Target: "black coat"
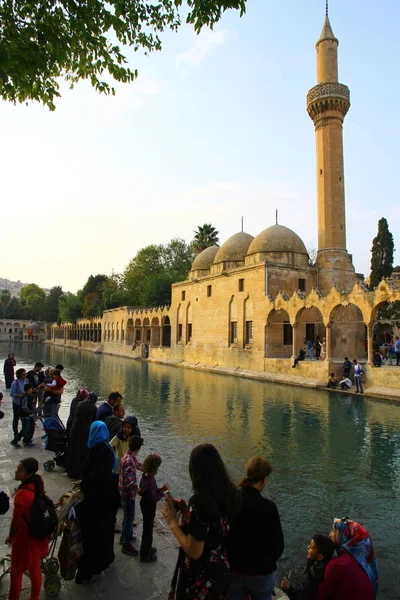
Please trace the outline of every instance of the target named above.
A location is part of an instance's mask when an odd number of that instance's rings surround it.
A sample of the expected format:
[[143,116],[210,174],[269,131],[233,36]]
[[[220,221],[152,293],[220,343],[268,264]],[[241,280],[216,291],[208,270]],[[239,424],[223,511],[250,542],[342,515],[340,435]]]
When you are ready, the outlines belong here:
[[264,498],[255,487],[244,487],[239,490],[239,510],[231,526],[228,544],[228,556],[232,571],[237,571],[242,574],[252,576],[269,574],[276,570],[276,562],[283,552],[284,548],[284,539],[277,507],[271,500]]
[[78,403],[75,412],[74,419],[69,434],[68,448],[66,466],[68,476],[74,479],[82,479],[82,466],[89,452],[88,443],[90,427],[96,416],[96,407],[94,403],[86,400]]
[[[83,578],[88,578],[105,570],[114,561],[114,541],[116,517],[119,498],[116,483],[116,477],[113,473],[115,454],[111,447],[106,442],[101,442],[88,450],[87,456],[82,468],[82,476],[81,489],[84,494],[84,500],[79,506],[79,513],[82,537],[82,555],[79,562],[78,571]],[[78,405],[78,409],[85,401]]]

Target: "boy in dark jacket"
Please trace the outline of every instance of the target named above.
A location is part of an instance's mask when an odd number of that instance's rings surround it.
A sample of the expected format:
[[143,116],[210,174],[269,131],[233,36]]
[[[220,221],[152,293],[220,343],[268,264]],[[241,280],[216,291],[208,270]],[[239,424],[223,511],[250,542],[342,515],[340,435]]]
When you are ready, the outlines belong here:
[[22,424],[22,429],[11,443],[16,447],[20,447],[19,442],[23,437],[24,447],[31,447],[36,445],[31,441],[34,430],[34,426],[32,433],[33,420],[31,418],[34,412],[34,407],[35,399],[33,391],[33,387],[31,383],[26,383],[24,386],[24,395],[21,400],[20,411],[20,417]]
[[326,566],[332,558],[334,550],[334,545],[331,539],[327,536],[320,534],[314,534],[307,548],[307,562],[305,570],[297,585],[293,586],[287,578],[284,578],[281,583],[281,587],[291,600],[313,600],[316,596],[320,582],[322,582]]

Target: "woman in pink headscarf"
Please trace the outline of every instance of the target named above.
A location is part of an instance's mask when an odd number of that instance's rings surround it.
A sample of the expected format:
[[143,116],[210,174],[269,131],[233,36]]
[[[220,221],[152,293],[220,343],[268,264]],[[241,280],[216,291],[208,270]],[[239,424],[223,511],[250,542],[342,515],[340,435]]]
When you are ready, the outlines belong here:
[[373,544],[368,531],[360,524],[347,518],[335,519],[330,536],[335,546],[337,553],[337,557],[331,560],[326,568],[323,580],[319,587],[316,600],[375,600],[378,589],[378,571]]

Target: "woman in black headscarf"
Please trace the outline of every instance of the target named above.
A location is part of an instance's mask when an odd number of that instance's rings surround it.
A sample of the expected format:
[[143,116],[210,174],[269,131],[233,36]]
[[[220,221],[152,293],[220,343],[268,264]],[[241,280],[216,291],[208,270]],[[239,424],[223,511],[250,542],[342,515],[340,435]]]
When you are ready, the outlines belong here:
[[75,582],[79,584],[91,579],[93,575],[101,573],[114,561],[114,535],[119,496],[115,484],[115,474],[117,466],[117,460],[114,452],[109,443],[109,433],[104,421],[95,421],[91,426],[88,442],[88,454],[82,469],[81,493],[84,497],[83,501],[78,508],[82,534],[82,555],[79,561]]
[[[95,404],[95,400],[93,401],[93,393],[91,392],[87,400],[82,401],[77,404],[72,425],[69,434],[68,450],[67,454],[66,467],[68,476],[79,481],[82,477],[82,467],[89,451],[88,446],[89,433],[91,425],[95,421],[97,409]],[[96,394],[94,396],[97,400]]]
[[9,353],[7,358],[4,363],[4,369],[3,369],[6,386],[6,389],[9,390],[14,379],[14,368],[16,365],[16,361],[13,353]]

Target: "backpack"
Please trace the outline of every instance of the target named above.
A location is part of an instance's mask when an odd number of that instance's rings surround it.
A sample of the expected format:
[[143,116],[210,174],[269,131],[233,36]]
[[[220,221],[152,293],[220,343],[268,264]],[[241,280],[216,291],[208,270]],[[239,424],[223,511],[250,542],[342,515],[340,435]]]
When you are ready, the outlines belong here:
[[31,537],[39,539],[47,538],[54,534],[58,525],[58,520],[53,501],[47,495],[37,495],[34,491],[27,487],[22,488],[27,489],[36,495],[35,496],[31,510],[31,522],[28,521],[24,514],[24,518],[28,526],[28,532]]

